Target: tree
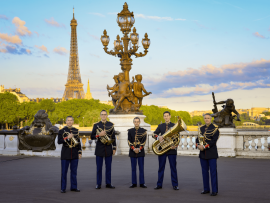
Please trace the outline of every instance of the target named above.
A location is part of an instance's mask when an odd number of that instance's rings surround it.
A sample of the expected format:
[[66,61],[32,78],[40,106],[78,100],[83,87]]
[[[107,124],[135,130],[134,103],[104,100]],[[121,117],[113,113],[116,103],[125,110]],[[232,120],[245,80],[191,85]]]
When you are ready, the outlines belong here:
[[20,104],[18,112],[18,115],[20,119],[25,121],[25,125],[29,125],[29,120],[33,120],[34,116],[38,111],[39,109],[40,111],[40,104],[35,102],[24,102]]
[[0,123],[4,123],[6,124],[6,128],[8,128],[8,124],[15,124],[18,114],[19,102],[17,98],[14,94],[7,92],[0,94],[0,113],[1,111],[0,118]]
[[55,102],[54,104],[53,100],[49,99],[45,99],[43,100],[39,103],[40,105],[40,109],[42,109],[46,111],[46,113],[51,112],[53,112],[55,109]]
[[266,116],[270,116],[270,112],[262,112],[262,114],[264,114]]
[[244,113],[240,115],[240,120],[246,120],[244,121],[250,120],[250,118],[247,113]]
[[199,123],[203,124],[204,122],[204,117],[202,116],[193,116],[192,119],[192,124],[194,125],[198,125],[198,123]]

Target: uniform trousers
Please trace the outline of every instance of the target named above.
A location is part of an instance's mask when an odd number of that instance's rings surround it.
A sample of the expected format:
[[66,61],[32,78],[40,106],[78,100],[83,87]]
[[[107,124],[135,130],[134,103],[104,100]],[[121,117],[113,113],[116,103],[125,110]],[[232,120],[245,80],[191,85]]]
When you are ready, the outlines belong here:
[[176,158],[177,160],[177,155],[172,154],[168,155],[167,154],[163,154],[158,156],[159,162],[158,179],[157,186],[158,186],[162,187],[164,175],[165,168],[166,162],[166,158],[168,157],[170,165],[171,173],[171,178],[172,186],[178,186],[178,182],[177,171],[176,167],[177,163]]
[[132,174],[132,184],[136,184],[137,186],[137,175],[136,171],[137,167],[137,163],[138,161],[139,171],[139,180],[140,184],[145,184],[144,175],[144,157],[130,157],[131,162]]
[[66,160],[61,160],[61,167],[62,171],[61,178],[61,190],[66,190],[67,174],[69,166],[70,164],[70,177],[71,185],[70,189],[77,189],[77,172],[78,164],[79,160],[77,159],[70,159]]
[[209,167],[210,169],[211,179],[212,193],[218,193],[218,186],[217,169],[217,159],[204,159],[200,158],[200,160],[202,171],[203,181],[204,191],[210,191],[209,176]]
[[102,156],[96,156],[97,173],[97,185],[101,185],[102,181],[102,173],[103,159],[105,158],[105,174],[106,184],[111,184],[111,170],[112,160],[112,156],[104,157]]

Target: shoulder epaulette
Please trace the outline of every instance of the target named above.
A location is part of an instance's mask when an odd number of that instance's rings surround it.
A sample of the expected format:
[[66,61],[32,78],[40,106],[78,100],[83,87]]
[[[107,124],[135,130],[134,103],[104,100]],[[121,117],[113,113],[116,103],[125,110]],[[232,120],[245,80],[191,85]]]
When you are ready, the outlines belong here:
[[218,125],[214,124],[213,124],[217,129],[218,127]]
[[115,124],[110,121],[106,121],[109,123],[113,124],[113,125]]
[[148,131],[144,128],[140,128],[142,129],[146,131]]

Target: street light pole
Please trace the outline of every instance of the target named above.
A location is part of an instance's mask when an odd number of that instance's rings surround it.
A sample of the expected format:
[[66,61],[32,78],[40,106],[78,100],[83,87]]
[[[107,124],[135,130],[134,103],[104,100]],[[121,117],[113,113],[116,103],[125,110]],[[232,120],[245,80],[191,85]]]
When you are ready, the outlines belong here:
[[[114,41],[114,50],[108,51],[107,47],[110,41],[110,37],[107,34],[106,28],[101,37],[101,41],[104,47],[104,51],[108,54],[114,56],[118,56],[120,59],[121,70],[124,72],[119,74],[119,79],[120,83],[127,84],[131,87],[133,83],[130,83],[129,73],[131,69],[132,63],[131,57],[133,54],[136,58],[138,57],[142,57],[147,55],[150,44],[150,40],[147,33],[145,33],[144,37],[141,42],[144,49],[144,53],[141,52],[137,53],[139,46],[139,35],[136,31],[135,26],[132,33],[130,33],[134,23],[135,23],[134,13],[129,11],[127,3],[125,3],[121,12],[117,14],[117,22],[119,27],[123,34],[120,40],[119,34]],[[126,93],[122,90],[118,92],[118,97],[123,98],[118,101],[118,105],[115,105],[115,113],[121,105],[122,110],[126,112],[136,108],[135,103],[126,99],[124,99],[128,93]],[[150,92],[144,96],[151,94]],[[141,103],[140,101],[139,106],[140,108]],[[142,99],[141,95],[138,96]],[[122,88],[125,89],[127,88]],[[136,97],[136,92],[135,95]]]

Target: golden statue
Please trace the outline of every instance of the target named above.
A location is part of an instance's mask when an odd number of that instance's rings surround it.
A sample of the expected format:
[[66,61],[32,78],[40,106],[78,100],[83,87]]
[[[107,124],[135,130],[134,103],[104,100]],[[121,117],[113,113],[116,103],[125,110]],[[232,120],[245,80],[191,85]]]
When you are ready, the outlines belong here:
[[[144,87],[145,86],[141,83],[142,79],[142,75],[140,74],[136,75],[135,74],[135,78],[137,82],[133,82],[132,83],[133,92],[135,100],[135,104],[139,104],[139,109],[142,104],[142,101],[143,97],[148,96],[150,94],[152,94],[152,92],[147,92]],[[134,81],[134,77],[133,76],[133,81]],[[143,96],[143,92],[145,93]]]
[[[115,80],[115,85],[113,87],[109,87],[109,85],[107,85],[108,95],[109,97],[112,96],[112,101],[114,106],[116,106],[116,101],[118,100],[117,97],[117,93],[119,82],[119,77],[120,76],[116,75],[112,78]],[[109,90],[112,90],[110,93]]]

